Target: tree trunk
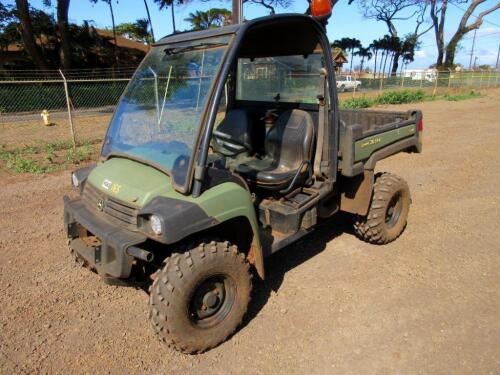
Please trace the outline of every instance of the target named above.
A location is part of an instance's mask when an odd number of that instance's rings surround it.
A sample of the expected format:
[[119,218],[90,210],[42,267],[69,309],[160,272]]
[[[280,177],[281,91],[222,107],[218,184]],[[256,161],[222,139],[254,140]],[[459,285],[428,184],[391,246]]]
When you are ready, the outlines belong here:
[[[391,74],[390,72],[392,71],[391,68],[394,57],[394,53],[392,53],[389,60],[389,63],[387,67],[388,71],[387,72],[388,78]],[[385,70],[384,68],[384,72],[385,74]]]
[[71,37],[69,28],[68,15],[70,0],[58,0],[57,5],[57,20],[61,43],[60,52],[59,50],[61,64],[64,69],[71,69]]
[[38,46],[35,41],[34,34],[29,13],[29,6],[27,0],[16,0],[17,10],[17,14],[21,23],[21,31],[24,48],[35,64],[40,70],[45,70],[50,69],[42,54]]
[[482,25],[483,19],[485,16],[500,8],[500,1],[494,6],[482,12],[477,16],[475,16],[475,21],[469,25],[467,25],[468,20],[478,6],[487,0],[473,0],[462,17],[462,18],[456,32],[455,33],[450,40],[446,48],[446,55],[444,65],[446,68],[450,68],[454,66],[454,61],[456,49],[463,36],[469,32],[473,30],[477,29]]
[[374,63],[373,77],[375,80],[376,75],[377,61],[377,57],[378,51],[377,49],[375,50]]
[[399,61],[401,54],[398,50],[397,52],[395,52],[393,56],[392,67],[391,76],[396,76],[399,64]]
[[436,67],[440,68],[443,64],[444,55],[445,51],[444,34],[444,24],[446,16],[447,6],[447,0],[442,0],[442,2],[439,19],[436,13],[436,0],[431,0],[431,7],[430,14],[434,29],[437,50],[438,54],[437,53]]
[[364,58],[365,57],[362,57],[360,65],[360,73],[361,73],[363,72]]
[[146,9],[149,25],[152,39],[153,44],[155,41],[155,39],[153,27],[150,14],[149,7],[148,8],[147,0],[144,0],[144,4]]
[[455,34],[449,42],[446,48],[446,57],[444,63],[444,67],[449,68],[453,67],[454,63],[455,54],[457,46],[464,34]]
[[351,48],[351,56],[350,69],[350,73],[352,73],[353,60],[354,56],[354,48]]
[[116,61],[116,65],[119,66],[119,59],[117,53],[117,47],[118,49],[117,40],[116,29],[115,25],[114,12],[112,4],[112,0],[107,0],[110,10],[112,21],[112,25],[114,44],[113,50],[115,61]]
[[175,15],[174,12],[174,1],[172,1],[171,8],[171,13],[173,29],[173,33],[176,33]]
[[[385,66],[387,59],[387,51],[383,50],[381,60],[379,64],[379,78],[384,71],[385,73]],[[381,62],[384,61],[384,63]],[[385,56],[385,60],[384,58]]]

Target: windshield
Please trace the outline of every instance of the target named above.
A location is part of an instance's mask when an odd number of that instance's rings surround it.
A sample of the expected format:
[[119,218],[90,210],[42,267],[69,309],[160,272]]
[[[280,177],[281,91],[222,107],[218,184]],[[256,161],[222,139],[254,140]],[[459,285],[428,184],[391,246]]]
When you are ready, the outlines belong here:
[[172,176],[175,185],[184,187],[204,107],[209,94],[209,89],[220,64],[230,38],[228,35],[200,40],[154,47],[149,53],[139,67],[127,88],[118,105],[107,133],[102,152],[103,156],[122,155],[141,160],[165,171]]

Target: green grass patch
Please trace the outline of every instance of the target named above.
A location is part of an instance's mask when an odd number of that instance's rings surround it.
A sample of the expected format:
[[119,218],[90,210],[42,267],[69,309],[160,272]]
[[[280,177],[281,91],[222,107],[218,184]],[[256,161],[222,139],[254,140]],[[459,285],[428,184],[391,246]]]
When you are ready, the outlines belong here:
[[4,145],[0,145],[0,165],[15,173],[22,173],[41,174],[48,173],[87,161],[91,160],[95,157],[97,149],[96,145],[101,141],[95,139],[77,142],[76,148],[73,148],[72,142],[67,140],[43,143],[38,145],[31,145],[9,149]]
[[372,107],[375,104],[373,99],[369,99],[364,97],[359,97],[361,98],[351,98],[344,101],[340,102],[340,108],[343,109],[359,109]]
[[442,96],[438,96],[426,95],[423,90],[401,90],[399,91],[388,91],[374,98],[364,98],[366,97],[350,98],[340,102],[340,109],[360,109],[372,107],[378,105],[414,103],[416,102],[431,101],[442,99],[450,101],[457,101],[478,98],[482,94],[473,90],[467,93],[462,94],[450,95],[446,94]]
[[385,92],[377,97],[374,102],[377,104],[402,104],[423,101],[425,97],[425,92],[422,90],[402,90],[400,91],[391,91]]
[[470,92],[462,94],[450,95],[444,95],[444,98],[449,101],[458,101],[471,99],[481,97],[481,93],[471,90]]

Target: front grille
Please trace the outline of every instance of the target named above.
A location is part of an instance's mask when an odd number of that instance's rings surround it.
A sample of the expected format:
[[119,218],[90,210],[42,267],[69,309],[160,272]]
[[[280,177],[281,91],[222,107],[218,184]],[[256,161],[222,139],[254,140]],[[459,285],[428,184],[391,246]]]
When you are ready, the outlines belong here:
[[[82,199],[88,208],[95,212],[99,212],[106,215],[111,219],[115,221],[133,228],[137,228],[137,219],[138,209],[122,201],[118,200],[103,193],[89,183],[86,183],[82,195]],[[99,206],[101,202],[102,207]]]

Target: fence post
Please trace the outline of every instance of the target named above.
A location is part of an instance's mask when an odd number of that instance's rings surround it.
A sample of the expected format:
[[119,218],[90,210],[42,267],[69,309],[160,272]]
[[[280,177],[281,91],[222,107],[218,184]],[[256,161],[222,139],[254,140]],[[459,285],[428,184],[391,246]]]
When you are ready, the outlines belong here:
[[354,72],[352,78],[353,76],[354,83],[352,96],[353,100],[355,98],[356,88],[357,84],[356,86],[356,72]]
[[421,75],[420,84],[420,88],[424,87],[423,86],[423,82],[424,72],[422,72]]
[[481,69],[480,84],[479,86],[481,89],[482,85],[484,71]]
[[384,77],[382,74],[382,77],[380,77],[379,93],[379,95],[382,94],[383,86],[383,81]]
[[448,95],[450,94],[451,80],[452,72],[451,68],[448,68],[449,74],[448,84],[448,88],[447,91]]
[[436,74],[434,87],[432,96],[434,97],[436,95],[438,83],[439,77],[439,72],[440,71],[436,70]]
[[68,116],[70,128],[72,144],[73,144],[73,148],[75,151],[76,147],[76,143],[75,134],[72,116],[71,105],[69,94],[68,86],[66,78],[61,70],[59,68],[59,72],[62,77],[65,93],[67,105]]
[[404,83],[405,73],[404,75],[402,71],[400,74],[401,74],[401,87],[404,88]]
[[496,70],[495,75],[495,89],[497,86],[498,79],[499,73],[499,72],[500,71]]
[[488,73],[489,73],[488,75],[487,88],[491,87],[490,86],[491,72],[491,68]]

